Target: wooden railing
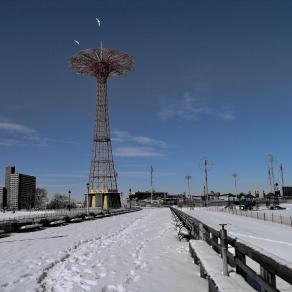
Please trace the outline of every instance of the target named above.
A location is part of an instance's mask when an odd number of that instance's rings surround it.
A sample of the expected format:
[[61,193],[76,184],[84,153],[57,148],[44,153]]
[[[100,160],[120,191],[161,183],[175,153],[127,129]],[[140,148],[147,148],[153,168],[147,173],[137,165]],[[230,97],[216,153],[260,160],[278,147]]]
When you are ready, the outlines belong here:
[[[259,251],[236,239],[229,236],[227,236],[227,241],[229,248],[234,248],[234,253],[228,252],[228,264],[236,269],[236,273],[240,274],[252,287],[258,291],[265,292],[278,292],[276,280],[276,276],[282,279],[291,285],[292,283],[292,269]],[[221,253],[220,232],[197,219],[181,211],[176,208],[170,207],[171,211],[175,214],[185,227],[189,230],[191,238],[205,240],[217,253]],[[249,266],[246,263],[246,257],[248,257],[260,265],[260,272],[259,274]],[[292,285],[290,288],[291,290],[285,290],[287,291],[292,291]]]

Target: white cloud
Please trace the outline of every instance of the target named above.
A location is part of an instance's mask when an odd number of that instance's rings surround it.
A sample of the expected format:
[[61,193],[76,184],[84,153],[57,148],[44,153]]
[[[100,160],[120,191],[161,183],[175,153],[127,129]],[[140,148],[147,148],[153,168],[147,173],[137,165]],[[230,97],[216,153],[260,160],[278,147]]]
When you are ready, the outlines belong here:
[[210,106],[205,102],[203,102],[197,98],[193,97],[188,93],[185,93],[182,98],[178,101],[174,102],[175,103],[165,105],[162,109],[158,114],[162,120],[176,119],[189,120],[196,120],[204,116],[210,116],[219,118],[225,120],[230,120],[235,118],[230,108],[225,106],[220,110]]
[[9,146],[7,147],[12,146],[19,145],[20,143],[20,141],[15,139],[5,139],[7,138],[1,139],[0,137],[0,146]]
[[143,136],[132,136],[129,132],[125,131],[116,130],[112,131],[112,141],[117,142],[123,142],[134,143],[142,145],[156,146],[161,147],[165,147],[168,145],[163,141],[154,139],[149,137]]
[[123,157],[149,157],[160,156],[162,155],[154,150],[154,149],[146,147],[140,147],[130,146],[128,147],[118,147],[115,151],[114,155],[116,156]]
[[112,133],[112,141],[120,142],[124,142],[129,140],[130,137],[131,139],[131,137],[128,132],[124,131],[117,130],[113,130]]
[[163,156],[160,152],[162,148],[166,148],[169,146],[163,141],[154,139],[149,137],[143,136],[134,136],[130,134],[130,133],[126,131],[114,130],[112,133],[112,141],[117,142],[118,144],[122,144],[126,145],[122,147],[121,146],[117,148],[114,152],[114,156],[127,157],[138,157]]
[[133,137],[132,140],[133,141],[143,145],[151,145],[161,147],[166,147],[167,145],[166,143],[160,140],[156,140],[152,138],[141,136],[136,136],[138,137]]
[[34,129],[21,124],[14,123],[8,122],[0,122],[0,146],[12,147],[13,146],[23,146],[27,145],[42,146],[47,146],[51,143],[61,142],[62,143],[75,143],[70,141],[58,141],[55,139],[47,138],[38,133],[38,131]]
[[0,130],[11,133],[15,133],[28,134],[36,133],[36,130],[33,129],[26,126],[14,123],[0,122]]
[[235,118],[233,114],[231,113],[222,113],[218,114],[219,117],[224,120],[233,120]]
[[13,146],[33,145],[42,146],[47,146],[48,144],[49,139],[43,137],[34,129],[21,124],[14,123],[8,122],[0,122],[0,146],[12,147]]

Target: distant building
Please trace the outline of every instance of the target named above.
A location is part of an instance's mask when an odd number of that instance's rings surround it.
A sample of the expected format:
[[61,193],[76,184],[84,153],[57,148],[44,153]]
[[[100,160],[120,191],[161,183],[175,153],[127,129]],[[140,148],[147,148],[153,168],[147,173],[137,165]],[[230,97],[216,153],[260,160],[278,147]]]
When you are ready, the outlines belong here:
[[7,191],[5,187],[0,187],[0,209],[8,208],[7,207]]
[[35,198],[36,190],[36,177],[28,175],[15,172],[15,167],[8,166],[10,167],[6,167],[5,176],[5,186],[7,190],[7,205],[8,209],[12,210],[25,209],[30,209],[34,207]]
[[135,199],[138,201],[145,200],[151,200],[151,196],[153,201],[154,200],[165,199],[168,195],[168,193],[166,192],[157,192],[153,191],[152,195],[150,191],[147,191],[143,192],[139,191],[129,195],[130,200]]
[[283,186],[282,189],[282,195],[286,197],[292,197],[292,187],[290,186]]

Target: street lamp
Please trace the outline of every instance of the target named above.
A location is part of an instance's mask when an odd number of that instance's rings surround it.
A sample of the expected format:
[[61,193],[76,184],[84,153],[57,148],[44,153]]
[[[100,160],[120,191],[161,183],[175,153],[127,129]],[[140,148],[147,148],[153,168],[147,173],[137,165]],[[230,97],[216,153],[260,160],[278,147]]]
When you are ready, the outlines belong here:
[[190,185],[190,181],[191,177],[192,176],[189,175],[185,176],[185,178],[187,181],[188,190],[189,204],[191,204],[191,200]]
[[70,199],[71,191],[70,190],[68,191],[69,197],[69,212],[71,210],[71,206]]
[[89,215],[89,183],[87,183],[87,198],[86,203],[87,211],[87,215]]
[[238,194],[237,183],[237,179],[239,174],[235,172],[231,175],[234,177],[235,194],[236,196]]

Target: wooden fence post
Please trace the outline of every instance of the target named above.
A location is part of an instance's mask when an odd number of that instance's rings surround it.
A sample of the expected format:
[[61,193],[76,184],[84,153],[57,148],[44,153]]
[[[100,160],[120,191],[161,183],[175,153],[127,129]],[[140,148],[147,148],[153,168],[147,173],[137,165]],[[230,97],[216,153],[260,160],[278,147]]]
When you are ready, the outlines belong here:
[[218,248],[219,240],[218,242],[218,237],[213,234],[212,233],[212,238],[211,243],[212,247],[217,253],[221,253],[220,249]]
[[227,243],[227,232],[225,228],[223,227],[227,224],[220,224],[222,229],[220,231],[221,245],[222,249],[221,253],[222,257],[223,269],[223,275],[225,276],[229,276],[228,269],[227,251],[228,248]]
[[206,231],[202,223],[199,223],[199,239],[202,240],[206,240]]
[[[276,288],[276,279],[275,274],[274,274],[271,272],[267,270],[263,267],[261,265],[260,269],[260,273],[262,277],[268,284],[274,288]],[[266,292],[266,289],[262,288],[261,292]]]
[[245,280],[247,276],[245,271],[239,267],[238,263],[237,265],[237,260],[241,262],[245,265],[246,263],[246,259],[245,255],[237,250],[235,246],[235,261],[236,269],[236,273],[240,274]]

